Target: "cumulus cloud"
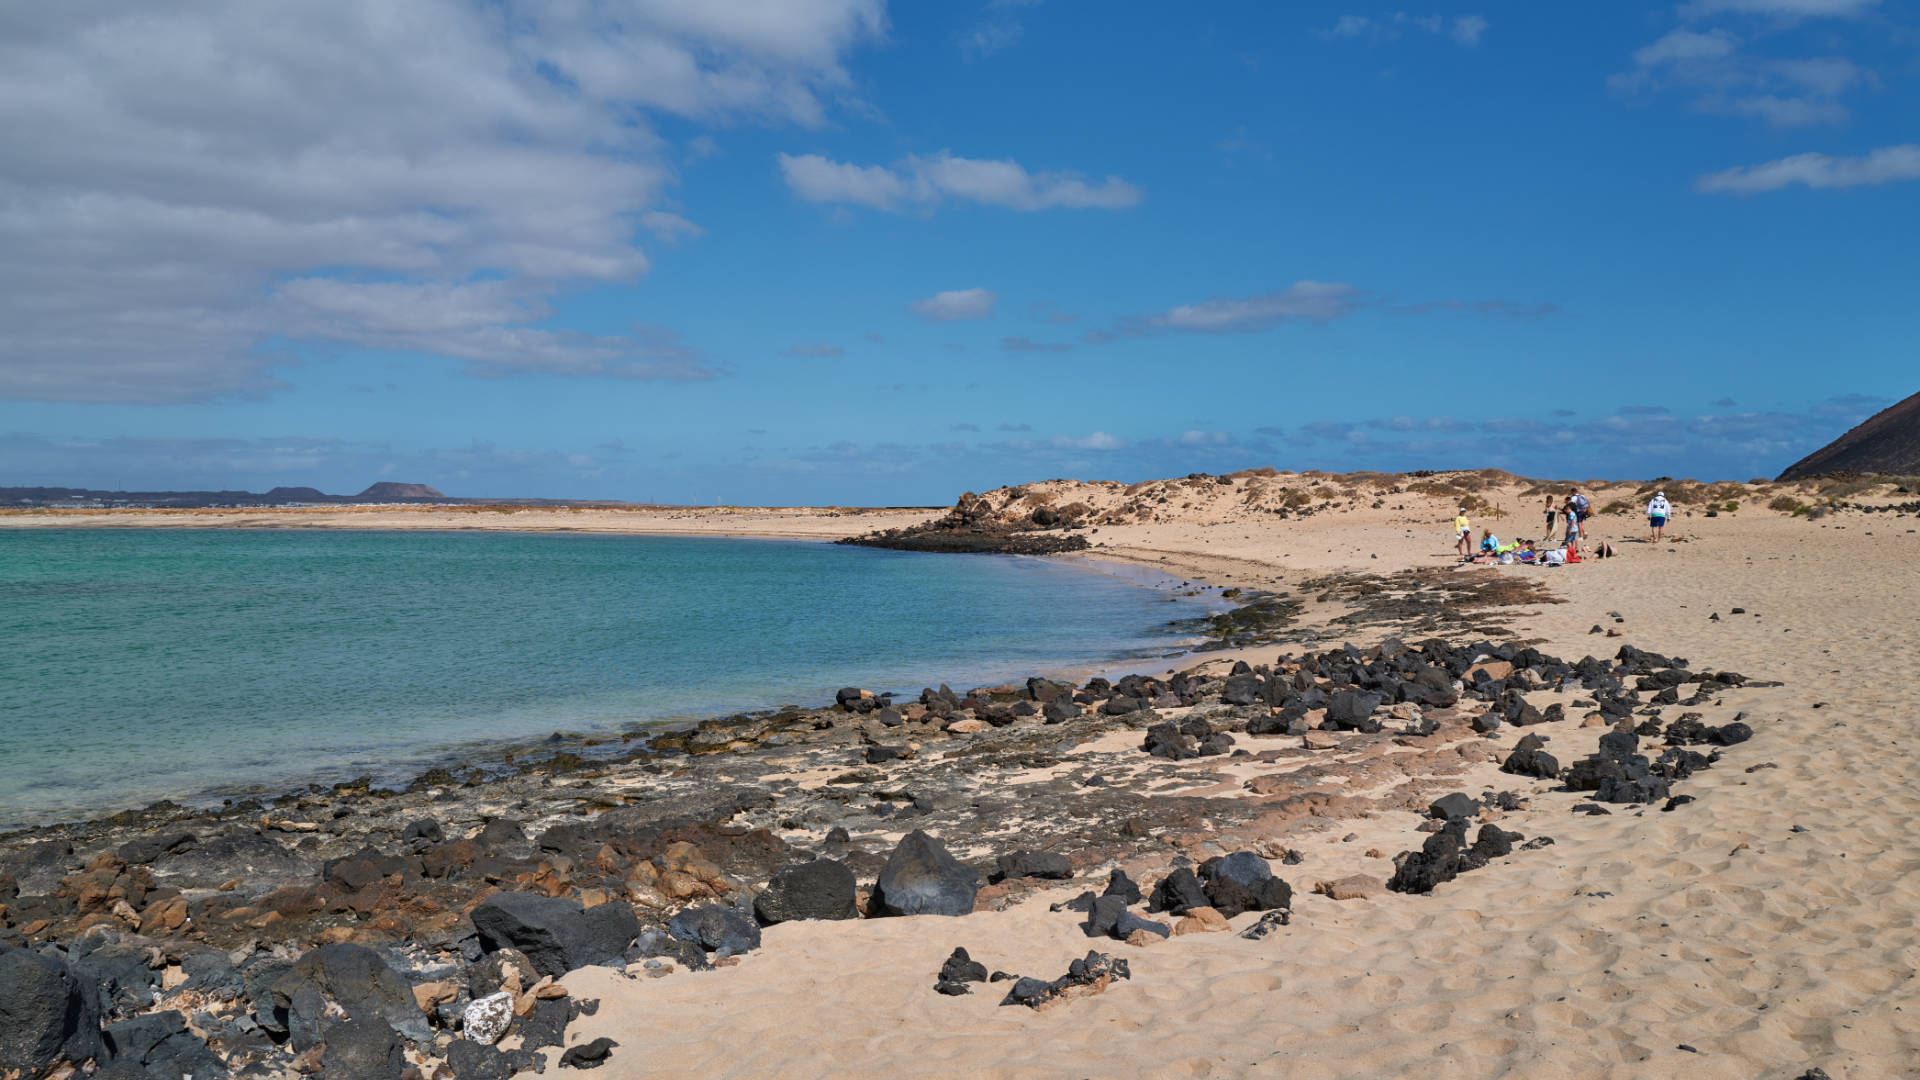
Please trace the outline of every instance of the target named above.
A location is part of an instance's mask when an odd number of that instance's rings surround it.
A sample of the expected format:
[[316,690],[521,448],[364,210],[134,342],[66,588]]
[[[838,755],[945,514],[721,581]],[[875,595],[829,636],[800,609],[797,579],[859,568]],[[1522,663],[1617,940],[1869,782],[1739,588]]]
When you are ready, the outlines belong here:
[[[691,224],[656,205],[674,174],[648,116],[663,113],[698,121],[822,124],[828,102],[852,92],[843,57],[886,31],[882,0],[811,0],[746,7],[654,0],[612,5],[468,4],[426,0],[399,9],[369,0],[185,0],[160,7],[133,0],[31,6],[9,13],[0,42],[0,144],[34,150],[0,156],[0,395],[67,400],[172,401],[269,390],[283,356],[263,351],[268,340],[403,338],[432,353],[450,314],[521,317],[574,283],[630,280],[649,268],[633,227],[684,239]],[[448,356],[534,351],[533,369],[589,374],[668,369],[642,343],[529,329],[522,321],[456,323]],[[417,320],[374,297],[283,296],[280,284],[320,278],[440,287],[449,298]],[[513,305],[457,293],[500,277],[513,282]],[[352,322],[361,309],[378,313],[380,327]]]
[[967,289],[943,291],[911,303],[907,306],[914,315],[930,321],[946,322],[987,318],[992,314],[997,300],[997,294],[984,288],[976,287]]
[[794,344],[784,351],[785,355],[792,357],[811,358],[837,358],[844,355],[844,348],[830,344],[823,343]]
[[1699,177],[1694,185],[1701,193],[1751,194],[1774,191],[1797,184],[1819,189],[1846,188],[1920,180],[1920,144],[1904,144],[1874,150],[1864,156],[1836,157],[1818,153],[1806,153],[1756,165],[1736,167]]
[[1420,15],[1403,12],[1396,12],[1379,16],[1342,15],[1331,28],[1321,32],[1321,36],[1330,39],[1367,37],[1378,40],[1393,39],[1407,29],[1435,35],[1444,34],[1463,47],[1476,47],[1491,24],[1483,15],[1471,14],[1450,18],[1437,14]]
[[864,206],[892,212],[912,206],[929,207],[951,200],[1029,212],[1047,209],[1120,209],[1137,205],[1143,197],[1140,189],[1114,175],[1096,183],[1077,173],[1054,171],[1032,173],[1015,161],[964,158],[945,151],[929,156],[912,155],[892,165],[861,165],[834,161],[819,154],[775,155],[784,181],[795,195],[810,202]]
[[1149,325],[1162,329],[1213,332],[1256,330],[1289,321],[1326,322],[1351,312],[1361,305],[1361,292],[1349,284],[1302,280],[1281,291],[1240,298],[1221,298],[1175,307],[1148,320]]

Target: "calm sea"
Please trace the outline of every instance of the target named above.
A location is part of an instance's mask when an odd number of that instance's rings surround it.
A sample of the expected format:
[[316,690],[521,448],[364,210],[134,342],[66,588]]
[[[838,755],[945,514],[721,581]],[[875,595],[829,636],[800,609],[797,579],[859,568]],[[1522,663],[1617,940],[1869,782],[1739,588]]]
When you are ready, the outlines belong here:
[[1041,559],[901,553],[806,542],[504,533],[130,530],[0,530],[0,828],[94,815],[153,802],[372,774],[393,778],[484,744],[563,732],[588,733],[789,703],[824,704],[841,685],[909,691],[940,681],[975,684],[1171,647],[1169,621],[1205,613],[1196,600],[1176,600],[1142,580]]

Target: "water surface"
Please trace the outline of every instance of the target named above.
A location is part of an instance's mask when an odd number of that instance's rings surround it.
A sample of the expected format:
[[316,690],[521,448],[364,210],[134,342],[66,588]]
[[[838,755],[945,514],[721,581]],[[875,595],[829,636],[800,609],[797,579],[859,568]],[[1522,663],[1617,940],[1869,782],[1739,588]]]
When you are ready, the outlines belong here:
[[1202,611],[1126,576],[1041,559],[892,552],[808,542],[518,533],[82,529],[0,531],[0,828],[91,815],[170,798],[362,775],[399,776],[470,744],[701,717],[786,703],[823,704],[843,684],[912,692],[937,681],[980,683],[1169,647],[1167,623]]

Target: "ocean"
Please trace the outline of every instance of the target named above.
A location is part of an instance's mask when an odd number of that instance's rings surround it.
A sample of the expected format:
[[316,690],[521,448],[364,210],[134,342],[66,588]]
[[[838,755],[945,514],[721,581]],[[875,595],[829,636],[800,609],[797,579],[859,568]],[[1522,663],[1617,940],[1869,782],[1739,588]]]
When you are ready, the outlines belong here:
[[826,705],[841,685],[916,694],[924,684],[978,685],[1065,667],[1159,654],[1183,641],[1171,623],[1206,614],[1205,601],[1153,586],[1150,576],[1035,558],[909,553],[796,541],[526,533],[80,529],[0,532],[0,828],[96,816],[169,798],[188,803],[372,774],[388,781],[504,743],[547,735],[609,733],[784,704]]

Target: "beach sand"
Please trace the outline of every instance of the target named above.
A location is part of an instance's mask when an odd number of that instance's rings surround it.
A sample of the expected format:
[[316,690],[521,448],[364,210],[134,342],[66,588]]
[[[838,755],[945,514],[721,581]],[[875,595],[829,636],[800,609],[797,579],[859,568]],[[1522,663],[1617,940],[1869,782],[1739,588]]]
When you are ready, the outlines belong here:
[[[1671,812],[1615,805],[1611,817],[1568,814],[1578,795],[1543,793],[1500,825],[1556,844],[1516,854],[1423,895],[1337,902],[1307,891],[1312,881],[1392,869],[1361,853],[1418,846],[1412,812],[1353,822],[1358,838],[1290,837],[1308,861],[1274,868],[1295,885],[1293,925],[1257,942],[1231,934],[1186,935],[1145,949],[1083,938],[1073,915],[1046,910],[1071,888],[1005,910],[967,916],[780,925],[736,968],[646,980],[590,968],[566,980],[574,993],[603,1003],[567,1033],[570,1044],[605,1035],[623,1043],[600,1073],[607,1079],[674,1076],[1285,1077],[1799,1077],[1811,1066],[1841,1078],[1920,1076],[1920,842],[1911,823],[1920,806],[1920,714],[1911,703],[1920,674],[1920,538],[1898,518],[1845,514],[1815,522],[1754,508],[1736,515],[1680,517],[1667,545],[1620,543],[1621,557],[1559,570],[1508,567],[1499,572],[1543,576],[1566,601],[1518,616],[1520,630],[1557,656],[1608,655],[1624,641],[1786,686],[1727,691],[1720,712],[1745,711],[1758,734],[1682,787],[1698,799]],[[1107,553],[1217,581],[1291,580],[1301,569],[1446,565],[1448,508],[1433,502],[1414,511],[1359,511],[1289,523],[1186,523],[1102,528]],[[997,1007],[999,985],[954,999],[932,993],[933,975],[955,945],[993,969],[1051,978],[1096,944],[1128,957],[1134,976],[1101,994],[1039,1010]],[[1548,788],[1498,773],[1490,761],[1459,777],[1461,790]],[[1644,523],[1633,517],[1596,521],[1594,534],[1624,541]],[[1623,631],[1620,640],[1587,634],[1594,624]]]
[[[1294,887],[1292,924],[1261,940],[1195,933],[1145,947],[1083,937],[1076,915],[1047,908],[1089,886],[1089,878],[998,910],[964,916],[778,924],[735,967],[656,978],[589,967],[564,978],[572,995],[601,1003],[566,1030],[569,1046],[607,1035],[621,1045],[596,1075],[604,1080],[650,1077],[1579,1077],[1796,1078],[1815,1066],[1836,1080],[1920,1076],[1920,836],[1910,823],[1920,807],[1920,572],[1920,520],[1843,512],[1816,521],[1769,511],[1758,497],[1711,520],[1683,505],[1664,546],[1633,542],[1645,524],[1636,514],[1596,518],[1593,538],[1617,542],[1620,557],[1552,570],[1518,566],[1468,572],[1542,580],[1558,602],[1499,613],[1519,637],[1570,660],[1631,644],[1784,686],[1729,688],[1710,711],[1715,724],[1743,711],[1757,734],[1679,788],[1697,800],[1675,809],[1615,804],[1607,817],[1570,814],[1582,797],[1496,771],[1517,736],[1507,728],[1490,740],[1495,752],[1453,778],[1458,791],[1512,790],[1531,800],[1499,825],[1555,843],[1500,859],[1422,896],[1391,894],[1339,902],[1309,891],[1316,881],[1391,874],[1390,856],[1422,841],[1414,809],[1384,809],[1344,821],[1272,819],[1269,833],[1222,840],[1300,851],[1300,865],[1273,865]],[[1201,582],[1296,591],[1317,573],[1450,567],[1452,496],[1390,496],[1295,519],[1219,506],[1171,507],[1161,522],[1100,525],[1088,557],[1124,560]],[[991,969],[1052,979],[1091,947],[1128,958],[1132,979],[1040,1010],[998,1006],[998,983],[955,998],[933,993],[934,973],[957,945]],[[928,518],[697,511],[665,520],[548,511],[481,527],[554,527],[826,537]],[[1537,501],[1513,486],[1481,493],[1513,516],[1491,522],[1501,534],[1538,535]],[[1570,704],[1568,721],[1534,728],[1576,758],[1593,741]],[[354,513],[301,524],[383,528],[389,515]],[[1298,738],[1244,737],[1248,749],[1299,745]],[[1217,655],[1271,663],[1277,646]]]

